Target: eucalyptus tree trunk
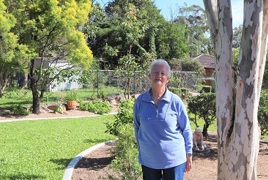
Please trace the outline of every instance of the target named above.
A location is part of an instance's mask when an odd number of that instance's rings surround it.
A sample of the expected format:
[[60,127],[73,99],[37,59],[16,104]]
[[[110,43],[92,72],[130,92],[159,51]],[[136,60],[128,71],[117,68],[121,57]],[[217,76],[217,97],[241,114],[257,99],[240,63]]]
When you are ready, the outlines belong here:
[[218,179],[226,179],[253,180],[257,179],[257,159],[259,148],[259,132],[257,116],[260,95],[266,56],[266,46],[268,18],[267,12],[268,8],[268,1],[262,0],[244,0],[244,11],[243,32],[241,41],[239,62],[237,68],[233,67],[232,52],[232,25],[231,0],[210,0],[212,1],[203,0],[208,18],[211,32],[211,37],[214,44],[216,60],[216,83],[217,89],[216,102],[218,129],[217,133],[218,137]]

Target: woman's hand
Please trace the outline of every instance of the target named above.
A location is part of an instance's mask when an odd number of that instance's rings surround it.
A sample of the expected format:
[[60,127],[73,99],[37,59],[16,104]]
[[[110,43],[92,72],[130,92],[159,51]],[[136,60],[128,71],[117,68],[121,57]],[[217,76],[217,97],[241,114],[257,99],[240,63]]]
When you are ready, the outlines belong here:
[[185,171],[188,172],[192,169],[192,155],[188,154],[187,157],[186,167]]

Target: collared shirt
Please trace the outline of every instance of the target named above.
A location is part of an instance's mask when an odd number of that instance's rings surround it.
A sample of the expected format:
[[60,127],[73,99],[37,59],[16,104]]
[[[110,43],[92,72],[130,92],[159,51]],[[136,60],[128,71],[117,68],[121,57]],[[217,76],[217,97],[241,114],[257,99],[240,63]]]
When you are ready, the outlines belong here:
[[166,91],[156,107],[150,95],[150,90],[147,91],[139,96],[136,100],[134,106],[134,122],[135,134],[138,145],[139,155],[139,162],[145,166],[156,169],[164,169],[178,166],[186,161],[186,154],[191,153],[193,145],[192,140],[192,133],[185,105],[179,97],[166,89]]

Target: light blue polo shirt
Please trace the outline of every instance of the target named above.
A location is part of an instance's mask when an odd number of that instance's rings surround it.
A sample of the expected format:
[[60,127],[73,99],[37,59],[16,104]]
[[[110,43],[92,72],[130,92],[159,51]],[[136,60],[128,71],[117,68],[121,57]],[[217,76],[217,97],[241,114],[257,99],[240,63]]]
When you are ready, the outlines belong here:
[[165,94],[159,102],[157,107],[154,103],[150,95],[150,89],[137,98],[134,105],[134,122],[135,134],[138,145],[139,155],[139,163],[150,168],[159,169],[164,169],[174,167],[186,162],[186,154],[192,153],[192,133],[185,106],[181,99],[166,88]]

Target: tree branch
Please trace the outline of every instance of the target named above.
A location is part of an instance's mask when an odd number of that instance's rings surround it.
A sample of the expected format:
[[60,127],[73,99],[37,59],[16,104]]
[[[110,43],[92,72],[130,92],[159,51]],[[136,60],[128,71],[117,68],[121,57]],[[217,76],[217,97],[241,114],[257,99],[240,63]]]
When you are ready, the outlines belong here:
[[218,7],[217,9],[218,4],[217,0],[203,0],[206,11],[206,13],[208,20],[209,25],[211,34],[212,42],[215,48],[215,42],[217,33],[218,25]]

